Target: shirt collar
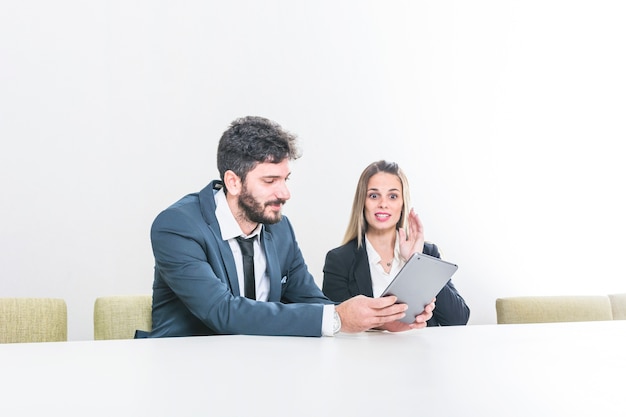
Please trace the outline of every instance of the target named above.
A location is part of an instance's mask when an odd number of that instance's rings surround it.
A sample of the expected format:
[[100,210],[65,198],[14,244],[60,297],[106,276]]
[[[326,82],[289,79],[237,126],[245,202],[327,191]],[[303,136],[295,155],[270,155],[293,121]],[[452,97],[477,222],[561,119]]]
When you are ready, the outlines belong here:
[[224,241],[238,237],[243,236],[247,238],[259,235],[262,229],[262,225],[260,222],[258,225],[250,235],[243,234],[228,204],[224,190],[224,187],[216,192],[214,196],[216,207],[215,213],[221,232],[221,236]]

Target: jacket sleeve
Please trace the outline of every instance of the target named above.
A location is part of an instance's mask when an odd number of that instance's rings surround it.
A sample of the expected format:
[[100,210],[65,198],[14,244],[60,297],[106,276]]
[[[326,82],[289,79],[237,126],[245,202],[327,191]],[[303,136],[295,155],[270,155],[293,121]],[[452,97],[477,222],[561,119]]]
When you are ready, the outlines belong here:
[[349,281],[349,277],[350,265],[346,263],[345,258],[336,250],[332,250],[327,253],[323,270],[323,279],[322,290],[327,297],[333,301],[339,303],[347,300],[357,294],[352,294],[350,290]]
[[437,295],[433,317],[426,323],[430,326],[434,326],[438,325],[442,326],[463,325],[467,324],[470,314],[470,310],[461,296],[456,289],[451,280],[450,280]]
[[[470,314],[470,310],[462,296],[461,296],[450,279],[448,282],[436,296],[435,309],[433,312],[433,316],[427,323],[428,326],[440,326],[463,325],[467,324]],[[429,243],[425,245],[424,253],[439,258],[441,258],[438,248],[435,244]]]

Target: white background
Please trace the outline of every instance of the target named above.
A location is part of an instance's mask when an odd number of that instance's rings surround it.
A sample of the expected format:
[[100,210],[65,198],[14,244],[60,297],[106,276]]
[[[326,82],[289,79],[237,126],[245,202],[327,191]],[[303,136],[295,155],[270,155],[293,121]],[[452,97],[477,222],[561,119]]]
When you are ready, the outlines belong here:
[[409,176],[414,206],[425,224],[427,239],[438,244],[445,258],[461,266],[453,280],[472,310],[470,325],[495,323],[495,297],[518,295],[596,294],[626,291],[622,259],[625,248],[624,152],[626,101],[626,8],[621,1],[499,0],[425,2],[412,0],[356,1],[159,1],[149,0],[3,1],[0,8],[0,296],[61,297],[68,303],[69,340],[92,339],[93,301],[100,295],[151,293],[153,262],[148,231],[156,214],[185,194],[197,191],[218,175],[215,163],[217,140],[233,119],[246,115],[268,116],[299,136],[304,156],[292,164],[291,199],[286,208],[311,271],[321,286],[323,258],[343,237],[358,176],[365,166],[378,159],[396,160]]

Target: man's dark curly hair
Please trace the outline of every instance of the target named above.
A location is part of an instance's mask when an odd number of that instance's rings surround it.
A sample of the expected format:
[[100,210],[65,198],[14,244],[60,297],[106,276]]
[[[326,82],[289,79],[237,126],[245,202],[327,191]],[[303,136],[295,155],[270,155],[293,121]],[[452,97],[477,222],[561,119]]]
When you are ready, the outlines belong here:
[[301,153],[297,145],[296,136],[286,131],[278,124],[266,118],[255,116],[248,116],[234,120],[223,134],[218,144],[217,159],[217,165],[222,182],[225,172],[231,170],[244,181],[248,172],[255,168],[257,164],[265,162],[274,163],[279,163],[285,159],[294,160],[300,157]]

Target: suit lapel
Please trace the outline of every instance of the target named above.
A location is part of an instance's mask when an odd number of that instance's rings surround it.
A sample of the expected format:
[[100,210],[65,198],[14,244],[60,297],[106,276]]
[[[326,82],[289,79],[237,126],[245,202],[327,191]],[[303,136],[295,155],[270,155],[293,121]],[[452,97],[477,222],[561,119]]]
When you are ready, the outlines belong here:
[[242,295],[239,287],[239,283],[234,259],[232,251],[228,242],[221,239],[221,234],[218,227],[217,231],[210,227],[218,246],[223,265],[225,269],[226,274],[231,291],[234,296]]
[[[204,220],[212,234],[214,242],[215,242],[225,270],[225,274],[227,278],[230,289],[233,295],[241,295],[234,258],[229,243],[221,239],[221,231],[215,213],[216,209],[214,195],[216,191],[223,187],[221,182],[216,180],[212,182],[199,192],[199,197],[200,209]],[[221,275],[219,271],[214,271],[218,277]]]

